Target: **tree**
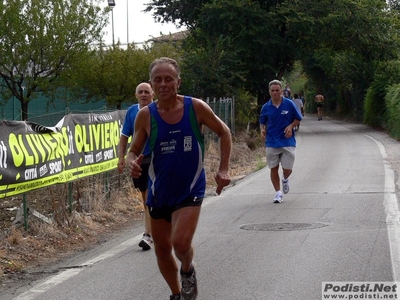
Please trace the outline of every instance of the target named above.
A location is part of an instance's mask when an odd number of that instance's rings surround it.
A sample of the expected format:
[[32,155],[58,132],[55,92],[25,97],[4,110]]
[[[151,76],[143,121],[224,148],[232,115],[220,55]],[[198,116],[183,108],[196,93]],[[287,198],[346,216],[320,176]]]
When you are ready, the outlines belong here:
[[398,27],[391,11],[387,9],[385,1],[377,0],[354,1],[346,0],[339,0],[331,3],[325,2],[325,8],[317,7],[322,2],[316,2],[312,8],[303,8],[304,12],[314,16],[318,15],[318,26],[313,27],[319,39],[314,38],[318,43],[309,47],[305,46],[302,60],[304,69],[316,86],[316,92],[322,92],[326,96],[328,108],[362,120],[364,112],[364,101],[367,90],[373,81],[378,66],[397,57],[398,41],[395,36]]
[[[173,7],[166,5],[166,1],[152,1],[149,7],[155,10],[155,14],[167,21],[181,22],[190,28],[196,42],[192,52],[202,51],[202,56],[209,57],[209,64],[194,65],[198,60],[189,60],[185,62],[189,69],[197,70],[199,77],[199,82],[205,82],[203,86],[197,89],[209,89],[210,75],[220,81],[220,85],[226,86],[225,79],[231,79],[233,87],[241,86],[252,93],[257,95],[259,108],[265,103],[269,96],[268,89],[268,82],[276,78],[281,79],[284,73],[292,68],[296,55],[296,41],[291,39],[285,16],[277,12],[277,7],[282,4],[285,0],[264,1],[222,0],[220,1],[198,1],[192,4],[194,8],[189,15],[184,15],[188,10],[189,1],[174,1]],[[210,64],[214,69],[200,71],[204,68],[210,69]],[[181,8],[178,13],[175,8]],[[214,82],[214,87],[219,85]]]
[[222,97],[234,95],[239,88],[243,87],[245,73],[235,70],[241,63],[233,52],[225,51],[226,38],[219,37],[214,40],[210,37],[204,41],[204,45],[199,45],[194,37],[189,37],[184,43],[185,52],[183,53],[182,64],[182,76],[183,80],[181,90],[184,92],[193,94],[204,99],[208,97]]
[[121,110],[121,103],[133,103],[135,100],[135,90],[138,83],[148,80],[148,67],[150,60],[145,50],[137,48],[134,44],[128,45],[127,49],[122,49],[118,44],[111,47],[99,47],[99,48],[87,53],[83,60],[75,61],[66,75],[65,86],[74,94],[74,98],[86,101],[96,102],[101,99],[105,99],[108,107],[114,107]]
[[145,11],[148,12],[154,11],[153,15],[156,21],[164,23],[168,22],[172,22],[179,25],[184,25],[188,27],[195,27],[197,21],[201,12],[203,5],[212,2],[212,0],[181,0],[177,1],[173,0],[150,0]]
[[154,59],[163,56],[169,56],[181,61],[180,46],[171,42],[164,42],[151,45],[145,44],[143,48],[138,47],[133,44],[129,44],[126,49],[121,48],[119,44],[107,48],[102,47],[86,53],[85,57],[81,57],[79,61],[75,61],[69,71],[64,74],[65,84],[74,95],[76,99],[95,102],[101,99],[105,99],[108,107],[114,107],[121,110],[122,103],[136,103],[135,93],[136,87],[140,82],[149,82],[149,66]]
[[87,52],[91,45],[99,44],[103,35],[102,31],[106,24],[107,18],[107,9],[102,9],[98,6],[99,0],[17,0],[13,1],[0,1],[0,74],[3,86],[2,95],[4,99],[9,99],[13,96],[21,102],[22,120],[28,120],[28,105],[40,92],[57,92],[62,74],[70,67],[71,62]]
[[[184,62],[193,69],[197,68],[198,84],[207,83],[197,89],[207,89],[209,80],[205,77],[211,74],[224,85],[223,80],[233,74],[239,74],[243,85],[247,91],[257,95],[259,108],[269,98],[268,89],[268,82],[273,79],[279,79],[292,70],[296,60],[303,62],[303,69],[315,83],[312,85],[332,95],[327,99],[344,99],[342,107],[348,111],[354,111],[358,114],[362,113],[362,105],[368,85],[372,82],[377,64],[381,61],[390,60],[397,56],[398,47],[396,37],[398,27],[396,23],[397,15],[391,12],[385,0],[317,0],[252,0],[188,1],[152,0],[148,7],[148,11],[153,10],[155,17],[159,20],[184,24],[190,29],[198,50],[192,48],[192,52],[201,50],[201,56],[209,58],[209,64],[191,65],[193,60]],[[390,1],[392,8],[397,8],[394,1]],[[214,72],[208,71],[211,65]]]

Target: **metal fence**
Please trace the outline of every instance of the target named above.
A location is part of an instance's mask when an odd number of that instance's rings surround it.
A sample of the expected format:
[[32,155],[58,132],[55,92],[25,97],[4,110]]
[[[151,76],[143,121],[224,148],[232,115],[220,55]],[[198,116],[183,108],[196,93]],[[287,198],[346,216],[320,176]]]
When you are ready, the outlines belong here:
[[[71,101],[62,100],[56,101],[51,101],[43,95],[40,95],[36,98],[31,100],[28,107],[28,120],[46,126],[54,126],[65,115],[72,113],[76,114],[92,112],[95,113],[101,113],[107,111],[112,111],[116,109],[108,107],[105,100],[95,102]],[[22,117],[20,101],[14,97],[6,101],[0,98],[0,119],[20,121]],[[126,109],[129,107],[129,103],[122,104],[122,109]]]
[[226,97],[222,98],[222,97],[218,99],[214,98],[211,101],[209,97],[207,97],[206,101],[210,107],[211,107],[214,112],[231,130],[232,134],[236,133],[235,132],[235,102],[234,97],[230,98]]
[[[92,112],[93,113],[99,113],[116,110],[107,106],[105,101],[82,103],[61,101],[49,102],[47,98],[43,97],[39,97],[31,102],[29,106],[28,116],[28,120],[46,126],[54,126],[65,115],[72,113],[76,114]],[[227,124],[233,134],[235,132],[235,101],[234,97],[228,98],[230,97],[213,98],[207,97],[205,101],[213,110],[218,117]],[[0,104],[0,118],[8,120],[21,120],[21,115],[20,102],[13,97],[13,98],[5,103]],[[129,104],[124,103],[121,109],[127,109]]]

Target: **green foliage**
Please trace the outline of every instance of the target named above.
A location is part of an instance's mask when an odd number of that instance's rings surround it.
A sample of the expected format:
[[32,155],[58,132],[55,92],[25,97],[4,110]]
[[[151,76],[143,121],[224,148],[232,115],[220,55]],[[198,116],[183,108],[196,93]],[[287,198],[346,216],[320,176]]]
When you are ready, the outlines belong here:
[[184,43],[184,47],[185,51],[182,58],[182,82],[181,91],[202,98],[209,96],[218,97],[222,97],[234,94],[237,88],[241,87],[244,81],[243,74],[235,70],[234,65],[238,65],[242,63],[231,52],[223,50],[226,39],[222,38],[216,38],[216,41],[211,41],[210,37],[205,45],[198,45],[196,41],[190,36]]
[[121,108],[122,103],[136,103],[135,93],[136,87],[140,82],[149,82],[149,65],[156,57],[167,56],[175,58],[179,61],[181,56],[179,45],[171,43],[161,43],[150,46],[146,44],[143,49],[131,44],[125,49],[121,48],[119,44],[106,48],[101,47],[98,51],[87,52],[84,58],[76,61],[69,73],[66,73],[66,79],[65,84],[74,94],[75,99],[83,99],[94,102],[100,99],[105,99],[109,107]]
[[22,0],[18,1],[0,1],[0,29],[1,33],[0,44],[0,75],[3,80],[2,85],[9,90],[2,94],[3,97],[15,96],[21,103],[22,117],[25,121],[28,113],[28,103],[41,92],[46,91],[47,93],[56,92],[59,86],[61,74],[69,68],[71,61],[87,51],[90,45],[99,42],[102,37],[102,30],[106,24],[106,11],[97,6],[98,1],[86,0]]
[[290,87],[292,95],[292,97],[295,93],[299,95],[304,95],[306,91],[307,76],[306,75],[303,70],[300,62],[296,62],[294,65],[293,70],[283,77],[283,82]]
[[153,15],[155,19],[159,22],[171,22],[178,23],[182,25],[192,26],[198,19],[201,8],[204,4],[212,2],[211,0],[182,0],[178,1],[170,0],[152,0],[148,2],[148,6],[145,11],[149,12],[153,10],[154,11]]
[[365,101],[364,110],[365,111],[363,121],[366,124],[374,127],[383,128],[387,127],[386,123],[388,119],[387,110],[386,112],[387,104],[384,102],[387,101],[386,94],[389,87],[395,84],[400,81],[400,64],[399,60],[394,62],[383,63],[378,66],[374,80],[368,90],[367,96]]
[[164,57],[170,57],[174,59],[181,65],[182,65],[184,51],[182,49],[182,42],[180,41],[172,41],[171,39],[171,41],[159,43],[154,43],[150,46],[146,45],[145,49],[148,57],[147,76],[147,80],[149,80],[149,67],[152,61],[157,58]]
[[303,46],[302,57],[298,57],[309,80],[306,85],[315,90],[310,94],[314,95],[319,92],[324,94],[326,101],[325,111],[335,112],[347,115],[359,120],[363,120],[365,93],[374,79],[376,66],[380,63],[397,57],[398,41],[396,35],[398,25],[396,19],[386,7],[385,1],[376,0],[354,1],[347,0],[329,1],[323,0],[307,4],[308,1],[300,1],[304,6],[294,8],[309,24],[311,33],[308,37],[308,44]]
[[388,92],[385,98],[387,118],[387,128],[391,136],[399,140],[400,140],[400,85],[396,84],[388,88]]
[[385,92],[386,84],[380,81],[376,81],[368,90],[366,96],[364,107],[364,115],[363,122],[366,124],[376,128],[381,128],[386,118],[385,96]]
[[254,124],[254,122],[258,120],[257,109],[257,99],[244,90],[242,90],[235,93],[235,119],[236,121],[235,126],[238,131],[242,130],[248,127],[250,124],[251,128],[258,129],[258,123]]
[[120,110],[122,102],[131,103],[136,102],[135,95],[135,90],[138,83],[148,80],[147,71],[149,63],[146,52],[141,49],[137,49],[134,45],[129,45],[126,49],[122,49],[118,44],[107,48],[100,48],[99,51],[94,51],[87,55],[84,60],[77,61],[73,68],[68,81],[69,89],[75,93],[75,99],[86,99],[86,101],[96,101],[99,99],[106,99],[108,107],[115,107]]
[[[303,92],[308,103],[307,111],[314,111],[314,95],[319,92],[324,94],[326,101],[325,110],[350,115],[375,126],[385,126],[386,108],[379,104],[386,95],[387,87],[398,79],[396,67],[385,63],[398,60],[399,7],[397,1],[367,0],[319,0],[219,0],[151,0],[147,8],[158,21],[185,25],[190,29],[191,35],[182,46],[180,42],[156,43],[139,48],[132,44],[123,50],[119,44],[108,48],[91,48],[99,42],[108,16],[107,9],[101,10],[96,0],[19,0],[0,3],[0,28],[2,35],[0,42],[0,74],[3,84],[1,92],[5,102],[13,96],[21,101],[22,109],[27,114],[27,104],[41,92],[52,99],[85,99],[92,102],[104,97],[110,106],[119,108],[121,104],[134,102],[134,91],[137,84],[148,79],[148,66],[154,58],[162,56],[174,57],[182,66],[182,84],[179,92],[203,98],[235,95],[238,119],[244,124],[252,117],[256,122],[258,111],[269,97],[268,82],[274,79],[282,79],[289,84],[293,92]],[[384,74],[387,68],[390,75]],[[69,88],[60,90],[60,86]]]
[[[191,24],[191,37],[185,43],[184,69],[187,79],[183,81],[184,87],[191,89],[198,95],[202,97],[211,95],[216,96],[224,96],[233,94],[243,90],[258,97],[254,115],[257,115],[261,107],[269,99],[268,83],[275,78],[280,79],[286,71],[292,68],[300,39],[295,39],[285,21],[288,16],[284,15],[277,9],[279,4],[286,1],[263,1],[223,0],[218,2],[206,1],[195,7],[196,14],[192,14],[190,18],[195,17]],[[244,102],[244,107],[253,107],[252,103]],[[186,1],[175,1],[185,5]],[[166,1],[156,1],[160,4]],[[257,116],[252,121],[257,122]]]
[[218,50],[228,56],[231,63],[226,66],[225,70],[239,75],[243,78],[240,84],[251,93],[258,95],[258,105],[263,104],[269,96],[268,91],[268,82],[274,79],[279,78],[293,65],[296,51],[296,41],[290,38],[289,30],[285,22],[285,18],[275,6],[281,1],[262,3],[258,1],[223,0],[217,2],[213,2],[202,7],[200,16],[196,23],[197,31],[202,33],[195,36],[196,42],[204,47],[208,51]]
[[[351,115],[357,119],[362,118],[366,91],[373,79],[377,62],[391,60],[397,55],[398,42],[396,33],[398,28],[397,15],[387,8],[385,1],[377,0],[334,0],[280,0],[268,1],[246,0],[196,1],[181,0],[175,1],[152,0],[148,7],[159,20],[176,22],[187,25],[191,30],[193,41],[186,43],[184,60],[188,86],[200,94],[220,94],[243,89],[257,96],[257,110],[269,98],[268,89],[268,82],[273,79],[289,79],[288,73],[295,69],[294,61],[301,61],[305,75],[298,88],[313,96],[317,93],[323,93],[327,101],[326,109]],[[396,6],[391,2],[392,7]]]

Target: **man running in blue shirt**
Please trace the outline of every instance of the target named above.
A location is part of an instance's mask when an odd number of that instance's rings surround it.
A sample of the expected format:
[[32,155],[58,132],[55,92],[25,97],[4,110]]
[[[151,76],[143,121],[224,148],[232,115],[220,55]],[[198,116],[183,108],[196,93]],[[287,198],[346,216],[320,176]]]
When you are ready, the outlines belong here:
[[[119,148],[119,154],[118,167],[119,173],[123,173],[125,165],[125,156],[129,138],[134,135],[134,125],[137,113],[143,108],[153,102],[154,94],[150,84],[144,82],[139,84],[136,88],[135,96],[138,101],[138,103],[131,106],[127,111],[121,133]],[[134,187],[140,190],[142,198],[145,213],[144,217],[145,225],[145,231],[139,245],[144,250],[150,250],[153,243],[151,235],[151,228],[149,211],[146,205],[148,177],[148,171],[150,163],[150,151],[149,144],[146,145],[143,151],[145,158],[142,162],[142,175],[137,178],[133,178]]]
[[296,142],[293,128],[297,127],[302,119],[302,115],[298,110],[292,100],[282,97],[282,83],[278,80],[274,80],[269,83],[269,91],[271,98],[267,103],[263,105],[260,115],[260,128],[262,137],[265,139],[267,162],[270,172],[271,181],[276,192],[274,203],[282,203],[282,194],[280,185],[279,166],[279,162],[282,166],[283,171],[282,186],[283,194],[289,193],[289,177],[291,174],[294,163]]

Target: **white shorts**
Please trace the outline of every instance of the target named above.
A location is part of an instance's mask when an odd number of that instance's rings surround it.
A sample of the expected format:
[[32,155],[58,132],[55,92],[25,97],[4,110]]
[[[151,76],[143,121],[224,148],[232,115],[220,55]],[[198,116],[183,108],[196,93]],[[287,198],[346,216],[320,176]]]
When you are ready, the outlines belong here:
[[266,150],[266,154],[267,162],[268,166],[270,169],[275,167],[280,163],[284,169],[292,170],[294,164],[295,158],[295,147],[289,147],[277,148],[267,147]]

